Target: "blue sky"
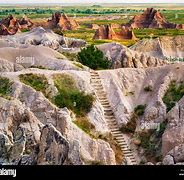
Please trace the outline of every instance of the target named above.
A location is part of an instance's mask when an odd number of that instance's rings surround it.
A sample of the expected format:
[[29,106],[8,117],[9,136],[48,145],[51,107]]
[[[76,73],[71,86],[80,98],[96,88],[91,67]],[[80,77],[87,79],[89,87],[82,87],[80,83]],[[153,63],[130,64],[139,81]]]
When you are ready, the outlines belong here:
[[100,3],[98,2],[103,3],[150,3],[148,2],[155,3],[183,3],[183,0],[153,0],[149,1],[151,0],[0,0],[0,3],[14,3],[12,4],[21,3]]

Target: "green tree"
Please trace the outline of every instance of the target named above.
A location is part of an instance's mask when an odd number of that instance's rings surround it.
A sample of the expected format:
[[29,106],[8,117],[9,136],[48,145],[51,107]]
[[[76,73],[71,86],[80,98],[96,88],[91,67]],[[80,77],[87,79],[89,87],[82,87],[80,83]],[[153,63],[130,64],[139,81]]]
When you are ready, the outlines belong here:
[[93,45],[90,45],[85,48],[81,50],[82,51],[78,53],[78,56],[79,62],[95,70],[98,69],[105,69],[109,68],[110,64],[110,63],[106,57],[104,55],[102,51],[101,51]]

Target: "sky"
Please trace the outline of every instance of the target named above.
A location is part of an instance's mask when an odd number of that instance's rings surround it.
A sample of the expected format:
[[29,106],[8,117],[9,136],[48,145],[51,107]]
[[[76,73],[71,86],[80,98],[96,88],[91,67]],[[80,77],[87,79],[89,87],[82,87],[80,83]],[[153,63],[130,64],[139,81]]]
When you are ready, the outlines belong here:
[[[20,3],[100,3],[98,2],[103,3],[150,3],[150,0],[0,0],[0,3],[10,4],[9,3],[15,4]],[[152,0],[151,3],[184,3],[184,1],[182,0]]]

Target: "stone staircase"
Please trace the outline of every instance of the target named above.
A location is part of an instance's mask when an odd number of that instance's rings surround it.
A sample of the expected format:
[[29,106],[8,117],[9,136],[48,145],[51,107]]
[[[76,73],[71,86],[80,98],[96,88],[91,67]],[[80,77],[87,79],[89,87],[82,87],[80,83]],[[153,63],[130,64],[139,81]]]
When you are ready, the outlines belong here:
[[121,131],[120,131],[116,121],[115,116],[109,103],[105,92],[103,89],[103,88],[99,74],[95,71],[90,71],[91,77],[91,84],[95,91],[95,93],[104,109],[104,113],[105,119],[107,122],[109,128],[113,136],[121,148],[124,157],[124,162],[122,162],[122,164],[129,165],[136,165],[137,163],[134,155],[132,151],[126,141]]

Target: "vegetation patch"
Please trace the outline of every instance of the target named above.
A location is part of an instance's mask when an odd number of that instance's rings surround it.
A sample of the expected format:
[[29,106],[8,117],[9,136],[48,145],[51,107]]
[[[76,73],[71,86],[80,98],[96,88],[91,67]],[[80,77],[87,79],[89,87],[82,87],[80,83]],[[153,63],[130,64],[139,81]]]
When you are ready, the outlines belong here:
[[145,85],[144,90],[145,92],[149,92],[153,91],[153,87],[150,85],[146,86]]
[[134,112],[132,114],[130,119],[126,125],[122,125],[122,127],[120,129],[121,132],[126,133],[134,133],[136,129],[136,124],[137,126],[136,122],[138,118],[138,117],[143,115],[146,107],[146,105],[138,105],[138,106],[134,108]]
[[110,67],[110,63],[106,57],[104,55],[102,51],[101,51],[93,45],[91,45],[87,46],[88,47],[82,49],[81,52],[78,53],[78,56],[79,62],[95,70],[98,69],[106,69]]
[[92,135],[92,130],[94,130],[95,126],[89,122],[89,120],[85,117],[77,117],[77,120],[73,122],[76,124],[76,125],[86,133],[91,136],[94,137],[93,133]]
[[79,68],[83,69],[85,67],[83,65],[77,62],[73,62],[74,65]]
[[129,92],[125,92],[125,96],[130,96],[128,95],[132,96],[136,93],[133,91],[127,91]]
[[147,105],[146,104],[144,105],[139,105],[134,108],[134,113],[139,116],[142,116],[144,113]]
[[53,99],[54,103],[60,108],[62,108],[66,107],[70,109],[78,116],[84,116],[91,110],[94,99],[95,98],[91,95],[83,93],[85,92],[80,92],[77,88],[74,80],[71,75],[63,74],[61,75],[54,75],[53,79],[54,79],[55,86],[56,86],[59,92],[58,93]]
[[9,99],[9,96],[11,92],[11,88],[12,82],[10,82],[10,80],[8,78],[4,77],[0,77],[0,96],[5,98]]
[[184,83],[183,81],[179,83],[176,83],[176,81],[172,81],[169,86],[169,87],[167,91],[162,99],[164,103],[165,103],[167,108],[167,112],[169,112],[175,105],[184,95]]
[[147,158],[149,161],[154,162],[162,161],[161,151],[162,143],[162,136],[166,128],[167,124],[167,120],[163,121],[165,122],[160,123],[160,124],[159,128],[152,130],[143,131],[138,133],[137,136],[137,137],[140,141],[141,142],[140,145],[145,151],[144,154]]
[[135,113],[133,113],[129,121],[126,125],[123,125],[120,129],[121,132],[126,133],[134,133],[136,128],[136,121],[138,117],[137,116]]
[[40,74],[34,74],[31,73],[27,74],[23,74],[19,75],[19,77],[20,81],[27,85],[32,87],[33,88],[37,91],[40,91],[41,92],[47,97],[46,89],[48,88],[48,82],[45,76]]

